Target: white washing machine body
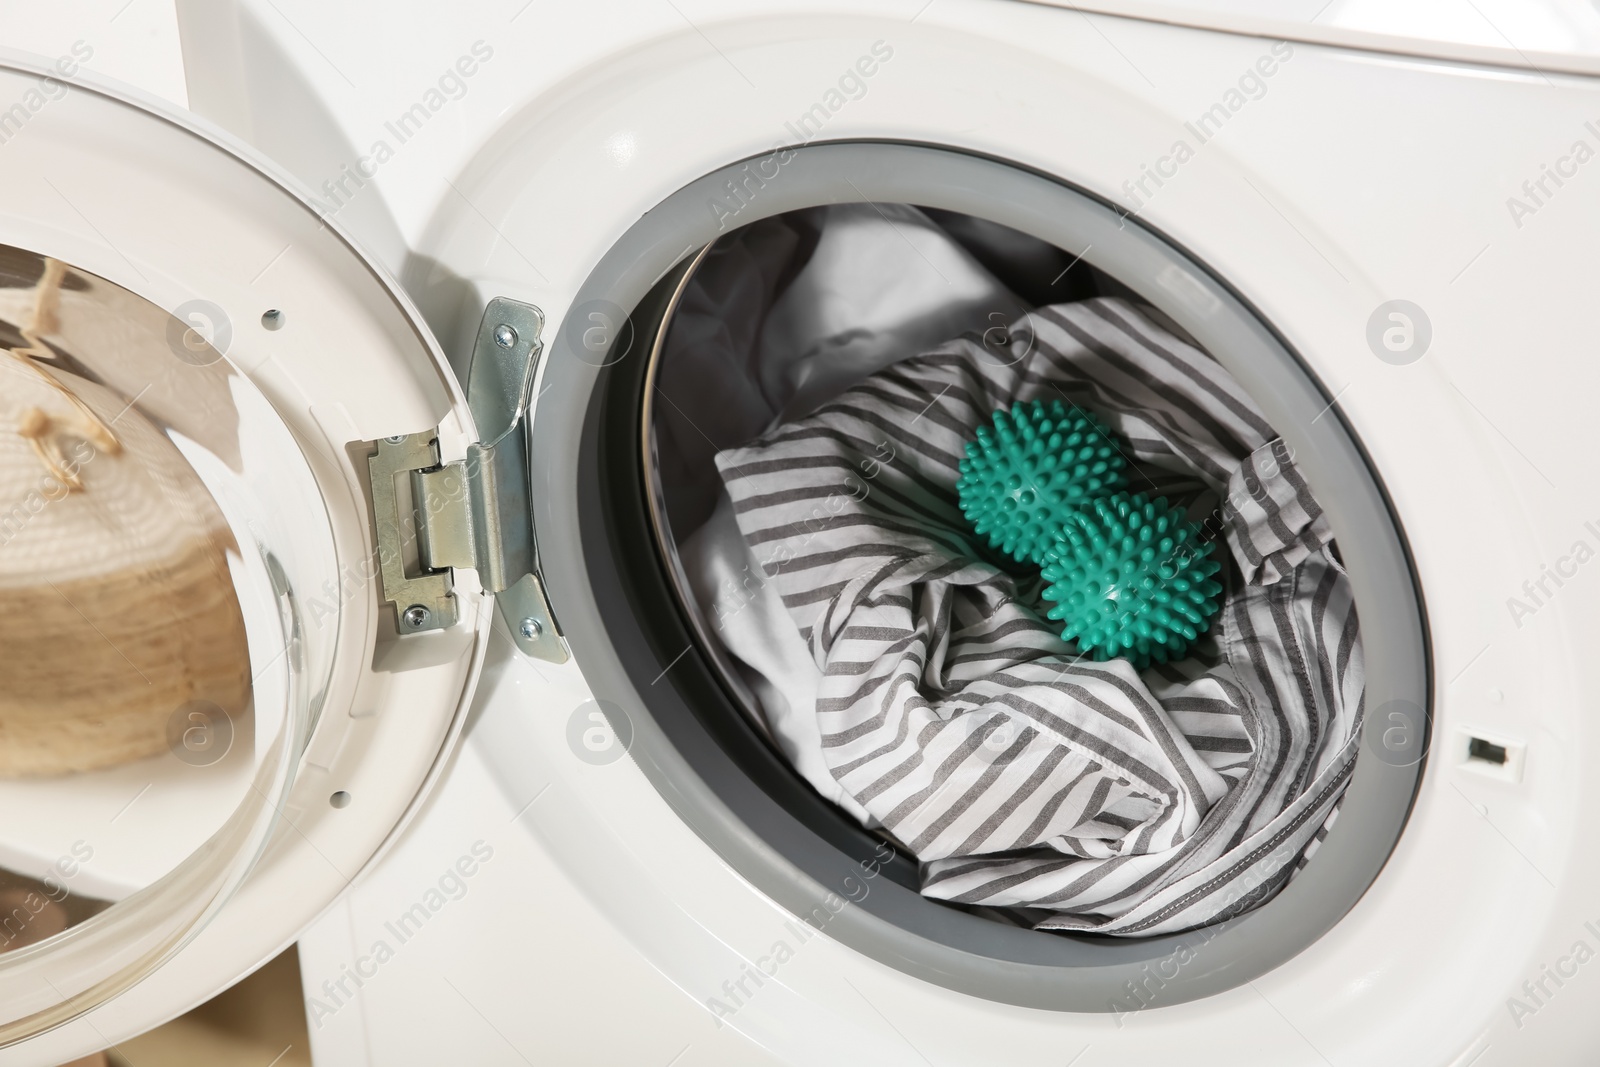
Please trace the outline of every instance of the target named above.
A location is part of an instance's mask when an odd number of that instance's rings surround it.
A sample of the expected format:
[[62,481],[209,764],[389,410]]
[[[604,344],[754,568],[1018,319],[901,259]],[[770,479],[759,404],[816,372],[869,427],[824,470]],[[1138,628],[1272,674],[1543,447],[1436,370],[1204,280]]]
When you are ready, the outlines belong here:
[[[1396,37],[1249,36],[1263,26],[1141,8],[1174,24],[1030,4],[941,2],[857,7],[611,4],[557,11],[180,4],[191,105],[278,162],[401,283],[460,370],[491,297],[537,304],[558,337],[592,312],[586,287],[659,207],[707,175],[805,143],[927,145],[993,161],[1078,189],[1187,252],[1266,323],[1323,388],[1326,407],[1279,429],[1292,443],[1320,418],[1341,418],[1382,482],[1425,606],[1431,733],[1420,782],[1393,855],[1338,925],[1276,965],[1197,999],[1162,998],[1169,979],[1159,964],[1136,992],[1108,986],[1101,1010],[1063,1010],[966,986],[855,948],[843,930],[875,885],[816,930],[689,824],[697,800],[659,788],[671,757],[594,759],[573,724],[594,698],[582,653],[562,664],[523,655],[506,629],[487,644],[473,712],[442,776],[401,839],[300,940],[309,1015],[318,1063],[818,1063],[849,1059],[885,1063],[1438,1063],[1584,1062],[1600,1038],[1590,1005],[1600,935],[1597,784],[1582,770],[1600,750],[1586,649],[1600,636],[1593,558],[1600,526],[1583,426],[1600,371],[1582,356],[1589,323],[1585,273],[1600,211],[1585,189],[1600,142],[1600,93],[1582,43],[1525,54],[1470,42],[1471,55]],[[155,975],[76,1021],[0,1054],[0,1062],[45,1062],[185,1008],[250,966],[208,942],[221,917]],[[703,201],[704,215],[655,258],[678,264],[722,229],[813,202],[779,175]],[[224,912],[291,937],[302,923],[246,886]],[[1147,296],[1175,308],[1206,296],[1149,276]],[[85,239],[83,257],[129,289],[138,281]],[[893,177],[866,174],[860,199],[894,200]],[[548,574],[558,619],[572,578]],[[1502,763],[1473,758],[1473,739],[1504,749]],[[826,902],[828,890],[797,877],[794,893]],[[641,296],[666,269],[626,281]],[[534,404],[533,433],[558,416]],[[1337,477],[1308,461],[1313,486]]]

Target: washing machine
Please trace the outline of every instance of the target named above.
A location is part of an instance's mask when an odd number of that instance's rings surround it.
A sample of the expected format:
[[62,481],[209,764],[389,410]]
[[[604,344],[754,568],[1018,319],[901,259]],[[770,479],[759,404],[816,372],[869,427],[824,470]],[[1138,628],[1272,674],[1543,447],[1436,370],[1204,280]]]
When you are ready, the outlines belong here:
[[[0,311],[6,373],[0,562],[6,683],[0,1063],[49,1065],[107,1047],[185,1011],[296,942],[317,1064],[731,1064],[1582,1063],[1593,1057],[1600,953],[1596,685],[1585,664],[1600,633],[1600,516],[1587,425],[1600,374],[1587,356],[1600,166],[1600,16],[1583,5],[1303,5],[1011,2],[460,4],[180,0],[166,25],[182,75],[166,100],[95,71],[98,23],[63,14],[59,54],[8,54],[0,72]],[[941,269],[919,226],[929,221],[1025,300],[965,307],[1000,347],[1036,304],[1103,297],[1130,301],[1224,368],[1282,439],[1327,518],[1359,617],[1366,683],[1338,813],[1266,893],[1198,928],[1125,936],[1045,929],[923,893],[916,856],[812,787],[750,712],[751,686],[706,629],[666,485],[670,406],[713,411],[731,383],[674,365],[674,335],[740,237],[831,211],[867,221],[900,273],[863,276],[866,289]],[[828,337],[870,333],[848,291],[829,297]],[[936,285],[922,310],[936,320],[952,303]]]

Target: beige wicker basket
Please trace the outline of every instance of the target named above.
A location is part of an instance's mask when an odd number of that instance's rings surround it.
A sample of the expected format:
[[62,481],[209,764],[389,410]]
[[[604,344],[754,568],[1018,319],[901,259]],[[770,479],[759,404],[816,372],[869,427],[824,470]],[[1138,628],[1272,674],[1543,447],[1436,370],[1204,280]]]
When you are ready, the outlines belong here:
[[63,271],[49,263],[42,270],[28,315],[6,314],[19,292],[10,289],[0,311],[25,342],[0,355],[0,776],[42,775],[94,769],[155,755],[167,749],[169,720],[194,699],[213,702],[237,720],[249,710],[250,676],[245,629],[226,558],[235,545],[221,512],[197,474],[168,436],[121,392],[88,379],[98,365],[127,366],[150,358],[148,330],[128,333],[129,343],[147,351],[74,352],[64,343],[56,297]]

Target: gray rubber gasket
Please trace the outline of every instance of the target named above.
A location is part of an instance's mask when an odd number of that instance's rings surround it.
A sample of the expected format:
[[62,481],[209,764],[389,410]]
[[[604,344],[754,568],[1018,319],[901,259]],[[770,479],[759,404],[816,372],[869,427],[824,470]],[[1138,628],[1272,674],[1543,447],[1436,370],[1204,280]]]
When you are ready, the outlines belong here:
[[[684,258],[731,228],[788,211],[842,202],[906,203],[964,213],[1032,234],[1076,255],[1127,285],[1169,315],[1233,374],[1284,437],[1333,525],[1360,613],[1367,678],[1366,708],[1413,708],[1422,736],[1397,755],[1383,748],[1387,721],[1369,712],[1358,762],[1337,822],[1303,874],[1263,907],[1194,933],[1130,940],[1048,934],[1010,926],[939,904],[884,878],[827,920],[827,935],[876,960],[927,981],[987,999],[1038,1008],[1082,1012],[1118,1012],[1195,1000],[1252,980],[1300,953],[1333,927],[1376,879],[1404,828],[1424,766],[1430,679],[1425,620],[1405,541],[1367,458],[1316,381],[1283,341],[1243,299],[1165,237],[1104,203],[1053,178],[992,159],[919,144],[836,141],[783,150],[722,168],[683,187],[632,225],[598,264],[572,303],[574,309],[608,305],[631,310]],[[604,612],[590,576],[611,547],[580,523],[581,504],[594,490],[579,478],[585,427],[599,368],[565,327],[554,333],[532,433],[537,530],[544,573],[562,628],[591,687],[626,710],[633,726],[632,756],[681,818],[742,876],[796,916],[811,914],[831,893],[854,900],[865,877],[858,861],[816,836],[747,779],[710,736],[672,742],[653,719],[636,660],[653,654],[637,636],[641,621]]]

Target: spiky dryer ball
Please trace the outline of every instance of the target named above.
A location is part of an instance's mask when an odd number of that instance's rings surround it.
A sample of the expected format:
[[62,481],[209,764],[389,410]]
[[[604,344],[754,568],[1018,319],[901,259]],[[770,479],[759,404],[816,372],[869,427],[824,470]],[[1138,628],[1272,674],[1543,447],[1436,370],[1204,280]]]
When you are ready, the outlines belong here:
[[1124,487],[1126,462],[1107,428],[1094,416],[1073,405],[1035,400],[995,412],[990,426],[980,426],[959,464],[960,475],[956,484],[960,509],[974,528],[989,544],[1020,562],[1044,563],[1045,555],[1068,516],[1094,498]]
[[1047,617],[1065,622],[1061,636],[1098,661],[1124,656],[1138,669],[1182,658],[1194,640],[1207,630],[1219,609],[1220,585],[1214,578],[1221,566],[1212,556],[1214,543],[1201,541],[1198,528],[1163,498],[1150,501],[1140,494],[1119,493],[1093,502],[1067,519],[1044,567],[1044,599],[1053,602]]

